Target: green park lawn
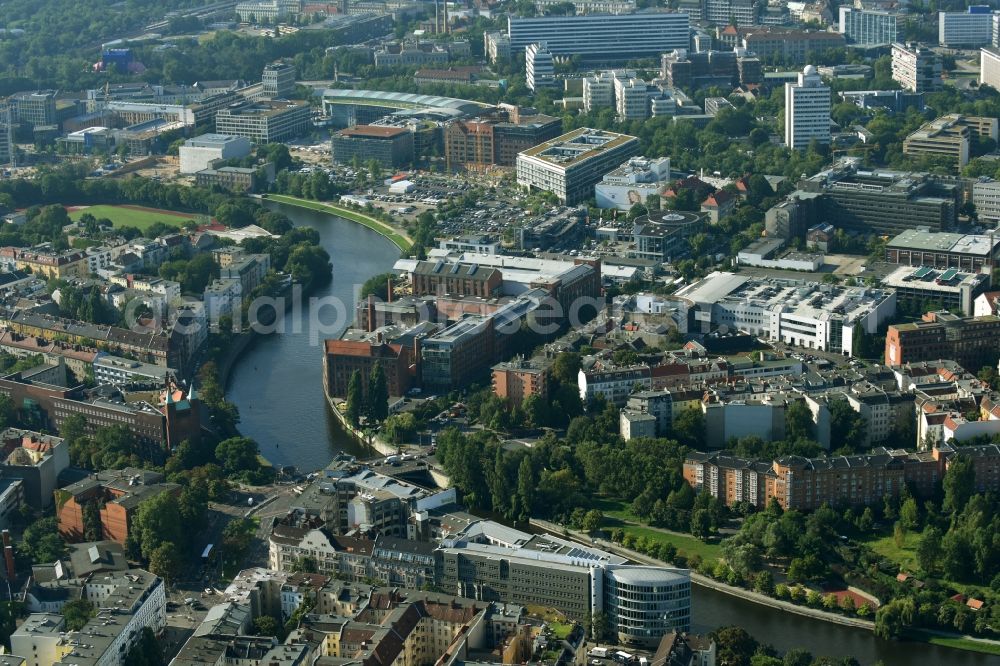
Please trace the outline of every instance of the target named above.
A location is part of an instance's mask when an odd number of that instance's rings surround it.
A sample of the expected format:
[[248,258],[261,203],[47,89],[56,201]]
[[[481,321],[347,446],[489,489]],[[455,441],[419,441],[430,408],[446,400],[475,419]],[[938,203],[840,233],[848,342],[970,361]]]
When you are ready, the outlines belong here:
[[875,537],[864,542],[867,545],[879,555],[897,564],[903,571],[912,572],[918,569],[916,550],[922,537],[922,533],[910,531],[906,533],[902,546],[897,546],[893,534]]
[[187,220],[197,218],[197,216],[163,210],[106,205],[97,205],[75,210],[69,213],[71,219],[78,220],[84,213],[88,213],[99,219],[106,218],[110,220],[115,227],[130,226],[144,231],[154,224],[159,223],[178,228]]
[[632,513],[629,503],[620,500],[608,498],[595,498],[592,506],[602,512],[606,516],[601,528],[608,530],[620,527],[626,534],[630,534],[637,538],[644,537],[658,543],[672,543],[679,553],[689,558],[696,554],[701,556],[703,560],[716,559],[720,556],[720,546],[715,543],[706,543],[695,537],[674,532],[668,532],[641,525],[642,521]]

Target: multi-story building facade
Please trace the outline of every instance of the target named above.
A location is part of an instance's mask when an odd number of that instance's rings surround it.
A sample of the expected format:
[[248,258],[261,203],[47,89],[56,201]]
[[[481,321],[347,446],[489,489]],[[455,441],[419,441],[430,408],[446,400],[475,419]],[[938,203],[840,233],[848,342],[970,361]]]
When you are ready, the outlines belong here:
[[931,92],[942,89],[942,65],[938,58],[930,49],[911,44],[897,43],[892,44],[892,78],[899,83],[903,89],[918,93]]
[[186,140],[179,150],[180,168],[180,174],[192,174],[211,167],[216,160],[222,160],[242,158],[250,154],[251,144],[247,138],[227,135],[213,134],[206,134]]
[[502,282],[502,272],[498,269],[473,263],[448,263],[438,259],[438,261],[419,261],[409,275],[414,295],[446,295],[475,296],[483,298],[493,298],[500,294]]
[[855,326],[873,335],[880,325],[896,313],[895,292],[852,287],[827,289],[818,284],[791,280],[761,279],[731,273],[716,272],[674,293],[678,308],[676,318],[679,330],[685,333],[692,332],[706,333],[722,325],[788,344],[831,351],[848,355],[853,354]]
[[517,107],[502,107],[499,113],[488,116],[481,116],[477,119],[453,121],[446,126],[444,134],[446,159],[449,169],[485,170],[493,166],[514,167],[518,153],[555,137],[562,133],[561,119],[541,114],[523,115]]
[[685,631],[690,628],[690,582],[688,571],[656,567],[627,566],[620,557],[548,535],[533,536],[486,521],[478,521],[453,537],[444,539],[435,554],[438,559],[438,586],[458,590],[460,596],[525,605],[554,607],[572,618],[581,618],[600,612],[607,616],[611,630],[624,645],[654,647],[664,633],[674,630]]
[[553,192],[563,203],[572,204],[588,199],[593,194],[593,186],[609,172],[637,153],[639,149],[638,139],[631,136],[600,130],[581,128],[520,153],[516,160],[517,183],[532,190],[538,189]]
[[785,143],[788,148],[796,150],[806,149],[814,141],[823,144],[829,144],[831,136],[830,127],[831,99],[830,88],[824,85],[820,76],[813,65],[808,65],[798,76],[798,83],[785,83]]
[[976,213],[979,219],[988,222],[1000,222],[1000,181],[996,181],[991,179],[981,179],[973,184],[972,191],[972,201],[976,209]]
[[68,445],[62,438],[31,431],[14,428],[9,428],[0,433],[0,455],[4,459],[0,466],[0,473],[5,478],[14,478],[22,480],[22,493],[24,501],[33,508],[42,509],[49,507],[53,501],[53,494],[57,487],[60,473],[70,466]]
[[484,35],[484,51],[490,63],[505,62],[509,60],[511,55],[510,40],[508,35],[498,32],[486,32]]
[[522,49],[533,43],[544,43],[553,56],[579,56],[586,62],[610,63],[657,56],[664,52],[679,48],[688,48],[690,40],[690,20],[687,14],[663,11],[649,11],[615,15],[551,16],[525,18],[512,16],[508,18],[508,32],[511,49]]
[[[890,263],[916,267],[930,267],[936,269],[954,268],[968,272],[979,272],[984,266],[993,264],[1000,256],[1000,237],[981,235],[935,232],[928,232],[920,230],[907,230],[892,238],[886,246],[885,260]],[[997,197],[1000,198],[1000,188],[998,188]]]
[[[760,26],[740,27],[728,26],[723,33],[723,43],[741,47],[754,54],[764,63],[778,62],[803,64],[818,57],[821,53],[829,49],[843,48],[846,44],[844,36],[838,33],[814,30],[796,30],[773,26]],[[730,35],[731,39],[726,39],[726,32]]]
[[358,125],[351,128],[340,130],[332,136],[332,159],[339,164],[350,164],[356,160],[363,164],[373,159],[386,168],[397,168],[412,164],[414,157],[414,139],[413,132],[406,128],[369,125]]
[[973,117],[956,114],[949,114],[928,122],[906,137],[903,144],[904,155],[941,157],[956,164],[959,169],[969,163],[972,141],[976,139],[988,139],[996,142],[998,123],[996,118]]
[[296,70],[293,65],[281,62],[277,62],[266,65],[262,73],[262,79],[263,93],[265,97],[280,99],[286,99],[294,93],[295,88]]
[[844,35],[848,42],[862,46],[875,46],[891,44],[897,41],[897,14],[886,11],[862,9],[842,6],[839,9],[839,32]]
[[41,90],[29,92],[21,92],[10,97],[10,104],[16,121],[33,126],[53,125],[57,123],[56,110],[56,102],[57,92],[53,90]]
[[507,401],[512,405],[521,405],[526,397],[538,396],[543,400],[548,400],[550,383],[549,379],[551,363],[545,356],[529,359],[521,358],[495,365],[492,369],[492,385],[494,394]]
[[215,117],[217,133],[246,137],[257,144],[263,144],[287,140],[305,133],[310,128],[310,108],[307,104],[283,101],[248,102],[224,108],[218,110]]
[[595,185],[595,195],[597,206],[602,209],[616,208],[626,212],[637,203],[645,204],[648,196],[658,196],[670,179],[670,161],[668,157],[653,160],[641,157],[634,157],[604,176],[601,182]]
[[925,314],[922,321],[890,325],[887,331],[885,347],[885,363],[890,366],[919,361],[925,361],[944,358],[954,360],[964,367],[977,369],[988,363],[992,363],[996,353],[996,341],[1000,333],[1000,317],[991,315],[982,317],[959,317],[941,312]]
[[163,474],[132,468],[121,470],[105,471],[55,491],[56,511],[60,535],[67,540],[76,541],[85,540],[87,526],[85,516],[87,503],[96,503],[98,507],[100,537],[124,545],[128,537],[133,517],[142,503],[164,493],[180,494],[180,485],[165,482]]
[[525,48],[525,64],[526,84],[529,89],[536,92],[541,89],[552,88],[555,84],[555,71],[553,55],[549,50],[545,42],[528,44]]
[[988,273],[977,272],[971,273],[962,272],[956,268],[936,269],[926,266],[916,268],[909,266],[901,266],[891,273],[882,278],[882,285],[895,290],[898,304],[910,304],[918,309],[929,304],[969,316],[973,315],[975,299],[990,288],[990,277]]
[[992,46],[990,47],[985,47],[980,50],[980,57],[981,69],[979,81],[981,85],[987,85],[996,90],[1000,90],[1000,49]]
[[376,364],[380,365],[385,374],[388,391],[391,396],[403,396],[410,387],[413,381],[409,367],[414,361],[412,349],[400,345],[344,340],[326,340],[323,369],[324,383],[327,395],[332,398],[346,398],[351,377],[356,370],[360,374],[362,385],[362,395],[366,395],[369,377]]
[[710,23],[720,26],[733,24],[741,26],[748,26],[757,24],[758,3],[753,0],[704,0],[704,19]]
[[792,194],[798,197],[821,195],[815,203],[821,216],[836,227],[865,234],[895,234],[917,227],[925,227],[932,231],[946,231],[955,227],[962,193],[962,189],[955,180],[921,172],[901,172],[878,169],[869,170],[852,161],[840,161],[831,168],[799,182],[799,187],[805,194]]
[[876,448],[865,454],[811,459],[798,456],[786,456],[770,462],[743,459],[719,454],[693,453],[684,461],[683,474],[688,484],[698,492],[706,492],[731,506],[739,502],[746,502],[762,508],[773,498],[785,509],[814,510],[825,504],[863,506],[881,503],[885,496],[898,496],[906,486],[923,498],[932,495],[952,460],[959,456],[969,456],[975,463],[977,491],[1000,489],[1000,446],[990,445],[953,448],[947,445],[940,445],[927,452],[914,453]]
[[967,8],[967,12],[950,12],[942,11],[938,12],[939,45],[951,48],[960,48],[979,47],[990,44],[992,35],[993,21],[993,13],[988,6],[973,6]]

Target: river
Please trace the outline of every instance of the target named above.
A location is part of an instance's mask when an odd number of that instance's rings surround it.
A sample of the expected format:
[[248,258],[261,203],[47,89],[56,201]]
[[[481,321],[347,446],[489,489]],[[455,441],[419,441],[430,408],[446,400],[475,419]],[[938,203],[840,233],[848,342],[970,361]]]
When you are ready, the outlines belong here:
[[[317,230],[323,246],[333,259],[333,281],[312,295],[314,299],[335,298],[348,305],[347,318],[335,331],[318,335],[318,343],[308,329],[314,313],[324,323],[333,324],[332,308],[325,308],[318,314],[304,302],[300,315],[289,309],[284,318],[284,332],[259,337],[231,370],[226,397],[238,407],[240,414],[239,432],[258,442],[263,455],[276,466],[293,465],[301,472],[309,472],[325,467],[337,452],[363,453],[355,440],[346,434],[328,408],[322,386],[322,338],[338,337],[350,322],[353,312],[354,294],[370,276],[390,270],[399,255],[399,249],[385,238],[365,227],[324,213],[268,202],[267,206],[285,213],[298,226],[306,226]],[[301,332],[292,332],[297,319],[301,324]]]
[[[284,317],[287,332],[260,337],[232,369],[226,397],[240,409],[239,432],[258,441],[262,454],[275,465],[293,465],[306,473],[326,466],[337,452],[363,453],[330,413],[323,394],[321,346],[313,343],[305,325],[301,333],[290,333],[295,315],[289,311]],[[754,637],[783,651],[798,647],[808,649],[816,656],[855,657],[866,666],[881,660],[888,666],[986,666],[1000,662],[997,657],[915,643],[892,643],[878,640],[871,633],[783,612],[751,603],[722,593],[695,586],[693,590],[693,632],[708,632],[720,626],[736,624],[746,628]],[[390,241],[366,228],[331,215],[273,203],[267,205],[286,214],[296,225],[312,227],[319,232],[322,244],[333,258],[334,280],[314,297],[336,297],[353,305],[355,291],[369,276],[389,270],[400,253]],[[309,322],[310,310],[304,306],[300,319]],[[336,337],[342,329],[322,337]]]

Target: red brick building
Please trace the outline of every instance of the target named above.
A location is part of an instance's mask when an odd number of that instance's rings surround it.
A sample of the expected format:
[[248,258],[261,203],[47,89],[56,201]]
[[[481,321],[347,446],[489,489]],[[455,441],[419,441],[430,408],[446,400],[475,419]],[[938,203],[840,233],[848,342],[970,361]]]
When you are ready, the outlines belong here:
[[377,342],[338,340],[326,340],[323,371],[325,387],[328,397],[346,398],[348,387],[352,375],[355,370],[360,372],[363,394],[367,393],[368,378],[376,365],[381,365],[386,377],[388,391],[391,396],[402,396],[412,385],[414,370],[411,366],[415,357],[414,350],[402,345]]
[[525,398],[536,394],[547,402],[549,394],[549,375],[551,364],[544,359],[516,359],[509,362],[498,364],[492,368],[492,380],[493,390],[496,395],[514,405],[520,405]]
[[[134,468],[127,468],[122,470],[111,470],[98,473],[55,492],[56,513],[60,535],[69,542],[78,542],[88,540],[88,527],[99,530],[98,540],[111,540],[124,545],[128,537],[132,521],[140,505],[144,502],[166,492],[179,495],[182,486],[172,483],[165,483],[163,474]],[[87,506],[96,504],[99,524],[89,525]]]
[[484,298],[496,297],[500,294],[502,283],[502,275],[499,269],[488,267],[483,267],[473,263],[450,263],[442,261],[419,261],[411,274],[413,296],[432,295],[446,295],[476,296]]

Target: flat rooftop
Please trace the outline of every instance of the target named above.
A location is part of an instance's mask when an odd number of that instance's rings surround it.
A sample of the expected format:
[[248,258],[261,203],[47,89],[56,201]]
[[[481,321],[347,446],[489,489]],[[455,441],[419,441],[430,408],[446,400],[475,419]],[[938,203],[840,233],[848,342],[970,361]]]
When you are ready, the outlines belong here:
[[897,289],[917,289],[929,291],[948,292],[958,292],[962,287],[970,286],[974,289],[990,279],[987,274],[961,272],[953,268],[939,270],[928,267],[901,266],[881,280],[884,285]]
[[607,151],[637,140],[635,136],[588,128],[579,128],[570,132],[522,152],[518,156],[536,158],[563,167],[568,167],[595,157]]
[[888,248],[940,252],[960,253],[986,257],[989,256],[991,248],[995,251],[1000,242],[1000,237],[991,236],[940,232],[933,232],[922,230],[907,230],[899,234],[888,243]]

